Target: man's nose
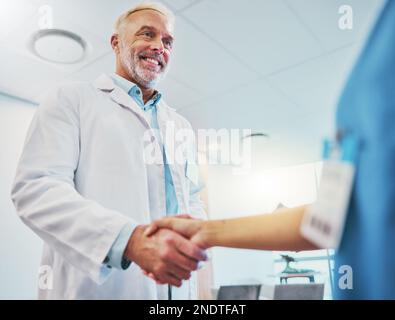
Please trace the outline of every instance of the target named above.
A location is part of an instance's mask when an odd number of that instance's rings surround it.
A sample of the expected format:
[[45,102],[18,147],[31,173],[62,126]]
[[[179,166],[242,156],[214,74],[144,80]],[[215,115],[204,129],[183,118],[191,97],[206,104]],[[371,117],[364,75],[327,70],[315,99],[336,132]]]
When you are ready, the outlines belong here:
[[157,38],[151,44],[151,49],[157,53],[158,54],[163,54],[164,52],[164,46],[161,39]]

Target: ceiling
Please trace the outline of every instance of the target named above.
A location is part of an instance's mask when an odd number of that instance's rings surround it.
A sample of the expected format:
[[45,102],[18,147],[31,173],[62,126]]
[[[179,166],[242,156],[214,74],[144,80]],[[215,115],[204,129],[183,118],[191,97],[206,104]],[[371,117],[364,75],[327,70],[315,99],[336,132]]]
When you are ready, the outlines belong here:
[[[283,160],[284,165],[316,160],[319,155],[319,141],[322,136],[332,132],[334,113],[339,92],[371,26],[383,4],[383,0],[347,0],[354,13],[354,27],[351,31],[338,29],[339,7],[344,4],[343,0],[165,0],[166,4],[176,13],[176,40],[171,68],[167,78],[160,87],[167,102],[190,120],[195,128],[248,128],[270,134],[269,144],[278,151],[276,158]],[[72,80],[91,80],[104,72],[111,73],[114,69],[114,59],[109,42],[113,24],[117,16],[138,1],[124,0],[12,0],[0,2],[0,92],[36,103],[42,94],[56,83]],[[83,37],[89,44],[88,54],[84,60],[75,64],[59,65],[43,61],[31,54],[27,48],[29,37],[39,28],[40,14],[39,7],[49,4],[53,14],[53,27],[72,31]]]

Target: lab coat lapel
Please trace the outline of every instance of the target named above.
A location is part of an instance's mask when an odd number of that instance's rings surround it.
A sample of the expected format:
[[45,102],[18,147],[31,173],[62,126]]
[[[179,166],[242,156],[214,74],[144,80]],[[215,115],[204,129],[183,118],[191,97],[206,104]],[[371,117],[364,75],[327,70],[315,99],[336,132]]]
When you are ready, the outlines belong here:
[[138,116],[147,128],[151,127],[147,121],[142,110],[133,99],[133,98],[128,95],[124,90],[115,85],[114,81],[107,75],[103,74],[98,78],[94,81],[94,85],[100,90],[109,92],[110,98],[119,105],[120,105],[129,109]]
[[160,101],[158,107],[158,123],[163,139],[163,145],[169,164],[169,166],[173,180],[180,212],[185,212],[186,208],[186,204],[185,200],[184,191],[182,185],[182,179],[184,179],[183,171],[184,165],[176,162],[176,157],[177,143],[175,140],[175,136],[177,132],[177,123],[175,118],[171,117],[170,111],[175,109],[170,108],[162,101]]
[[157,118],[158,124],[162,139],[163,146],[167,156],[170,157],[172,153],[174,146],[168,144],[173,142],[167,140],[172,140],[167,137],[168,131],[169,130],[171,130],[170,126],[167,122],[172,120],[168,118],[166,110],[164,109],[165,107],[164,105],[161,101],[157,106]]
[[133,98],[128,95],[125,91],[118,87],[116,87],[110,92],[110,96],[112,100],[118,104],[123,106],[129,109],[139,117],[143,121],[147,128],[150,128],[150,124],[147,121],[142,110],[141,109],[133,99]]
[[157,107],[157,117],[159,129],[162,137],[162,141],[163,145],[167,158],[170,163],[170,167],[172,167],[174,163],[175,147],[176,149],[175,140],[175,120],[170,118],[168,114],[167,106],[161,100]]

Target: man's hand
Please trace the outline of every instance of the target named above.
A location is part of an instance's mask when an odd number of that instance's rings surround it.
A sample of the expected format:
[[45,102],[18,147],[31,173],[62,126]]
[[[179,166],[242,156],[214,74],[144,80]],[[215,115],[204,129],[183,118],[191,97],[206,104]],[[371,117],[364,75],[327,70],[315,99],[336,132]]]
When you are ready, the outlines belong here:
[[[203,220],[194,220],[191,216],[187,215],[179,215],[176,217],[169,217],[154,221],[151,225],[146,228],[144,232],[145,236],[151,236],[160,231],[164,229],[168,229],[172,230],[189,239],[201,249],[205,249],[209,247],[209,246],[205,238],[205,234],[203,228]],[[164,284],[164,282],[159,279],[151,272],[147,270],[143,269],[143,273],[147,276],[154,280],[158,284]]]
[[147,236],[145,232],[148,226],[137,226],[130,238],[124,254],[130,260],[137,264],[144,270],[154,276],[159,283],[167,283],[178,287],[182,285],[182,280],[186,280],[190,278],[191,271],[197,270],[198,262],[207,259],[206,255],[203,250],[189,240],[174,231],[166,229],[161,229],[151,236]]

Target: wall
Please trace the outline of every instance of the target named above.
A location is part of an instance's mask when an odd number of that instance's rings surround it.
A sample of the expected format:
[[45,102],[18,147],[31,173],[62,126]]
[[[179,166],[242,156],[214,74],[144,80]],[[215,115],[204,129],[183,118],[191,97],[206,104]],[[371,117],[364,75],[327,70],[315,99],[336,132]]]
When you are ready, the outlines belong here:
[[[316,188],[317,178],[320,174],[321,163],[311,163],[302,165],[265,170],[254,170],[245,175],[235,175],[231,166],[210,166],[209,171],[208,186],[210,213],[210,219],[216,219],[229,218],[262,213],[269,213],[275,210],[280,203],[288,207],[293,207],[314,202],[316,195]],[[214,276],[214,288],[223,285],[263,283],[268,284],[274,284],[277,280],[273,276],[276,272],[274,266],[274,256],[271,252],[222,248],[213,248],[212,253]]]
[[23,144],[26,132],[35,110],[33,105],[5,96],[0,94],[0,255],[1,259],[0,268],[0,299],[34,299],[36,296],[36,284],[41,253],[41,240],[29,229],[22,223],[16,214],[14,207],[10,198],[10,190],[16,168],[17,163]]

